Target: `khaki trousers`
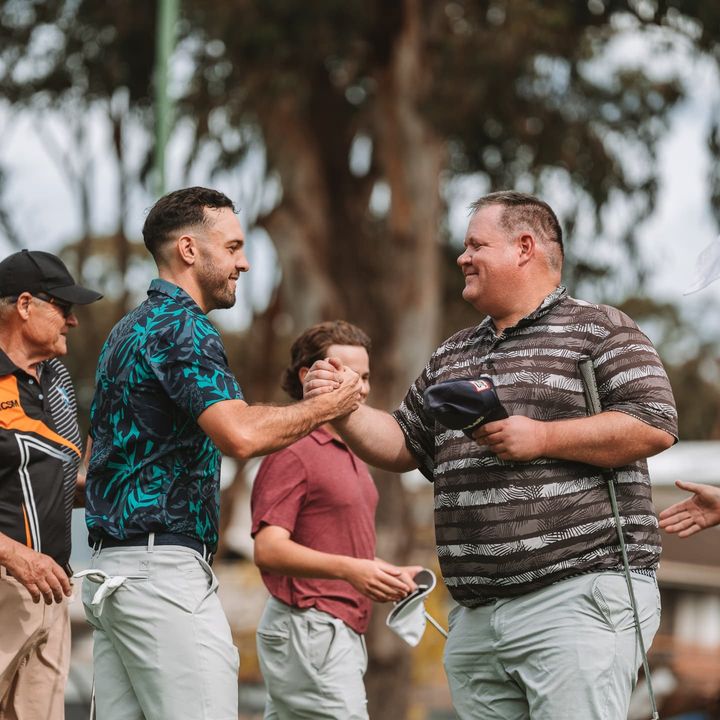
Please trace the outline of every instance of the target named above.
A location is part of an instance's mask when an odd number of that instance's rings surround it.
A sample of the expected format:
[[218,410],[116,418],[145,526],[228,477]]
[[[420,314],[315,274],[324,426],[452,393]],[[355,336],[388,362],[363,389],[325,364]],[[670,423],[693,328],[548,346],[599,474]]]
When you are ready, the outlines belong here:
[[6,574],[5,567],[0,567],[0,720],[64,720],[64,695],[70,660],[70,626],[67,599],[58,604],[33,603],[30,594],[22,584]]

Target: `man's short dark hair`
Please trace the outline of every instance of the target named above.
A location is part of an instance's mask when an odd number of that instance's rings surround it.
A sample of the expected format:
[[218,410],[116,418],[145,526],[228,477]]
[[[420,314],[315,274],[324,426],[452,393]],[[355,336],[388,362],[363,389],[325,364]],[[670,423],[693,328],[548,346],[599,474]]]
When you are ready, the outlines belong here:
[[296,400],[301,400],[303,396],[302,384],[299,378],[299,372],[302,367],[309,367],[316,361],[327,357],[328,348],[332,345],[362,346],[369,354],[371,346],[370,338],[364,331],[348,322],[341,320],[322,322],[312,326],[302,333],[294,342],[291,348],[291,362],[284,372],[282,380],[282,387],[290,397]]
[[222,192],[197,186],[174,191],[160,198],[150,210],[143,226],[143,236],[146,247],[157,261],[158,252],[165,243],[172,239],[173,234],[187,228],[210,225],[204,208],[229,208],[236,213],[234,203]]
[[484,196],[471,204],[469,209],[471,217],[482,209],[496,205],[503,206],[503,211],[500,217],[500,225],[509,232],[516,231],[524,226],[528,227],[538,235],[540,240],[558,244],[561,258],[564,254],[562,232],[561,226],[552,208],[546,203],[533,195],[512,191],[499,191]]

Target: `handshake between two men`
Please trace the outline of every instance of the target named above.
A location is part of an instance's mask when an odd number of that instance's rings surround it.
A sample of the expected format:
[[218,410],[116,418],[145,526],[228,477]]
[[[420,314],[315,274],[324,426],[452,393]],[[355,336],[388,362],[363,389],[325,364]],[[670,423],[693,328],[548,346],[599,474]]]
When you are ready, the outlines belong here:
[[[551,424],[519,415],[509,416],[499,399],[490,376],[481,376],[477,379],[460,379],[441,382],[426,388],[423,399],[424,411],[447,429],[461,430],[480,445],[485,446],[499,458],[506,461],[527,461],[550,455],[548,446],[559,442],[569,445],[572,441],[562,435],[572,433],[572,421],[568,421],[569,427],[558,428],[555,423]],[[403,465],[412,462],[411,456],[406,457],[397,443],[405,444],[402,436],[392,432],[393,416],[360,403],[359,375],[336,358],[330,357],[313,363],[303,382],[304,398],[308,399],[342,389],[345,397],[349,396],[352,388],[357,387],[358,401],[349,413],[338,417],[333,422],[350,445],[366,461],[386,469],[397,470],[396,466],[388,467],[387,463],[392,463],[402,458]],[[371,460],[359,446],[362,436],[374,436],[375,451]]]
[[[453,380],[430,384],[424,391],[418,423],[436,420],[449,429],[460,429],[503,461],[524,462],[547,458],[582,463],[602,468],[617,468],[633,463],[638,458],[652,455],[668,446],[664,433],[623,412],[608,410],[592,416],[547,421],[506,413],[488,376],[480,376],[479,380]],[[406,445],[404,432],[397,420],[398,412],[391,414],[360,403],[359,394],[357,402],[347,414],[340,415],[332,421],[349,446],[367,463],[392,472],[405,472],[419,467],[417,461]],[[359,381],[357,374],[332,356],[313,364],[303,379],[304,398],[308,399],[335,391],[347,397]],[[658,435],[662,435],[662,446],[658,446]]]

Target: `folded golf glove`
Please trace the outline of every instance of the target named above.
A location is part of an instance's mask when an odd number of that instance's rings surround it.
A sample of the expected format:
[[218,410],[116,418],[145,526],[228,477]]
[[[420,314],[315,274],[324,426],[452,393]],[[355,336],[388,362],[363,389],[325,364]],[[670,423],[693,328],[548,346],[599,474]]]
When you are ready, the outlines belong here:
[[424,601],[425,597],[433,590],[436,584],[435,574],[429,569],[423,569],[413,578],[418,588],[396,603],[386,620],[386,625],[412,647],[417,646],[423,636],[426,626],[426,615]]

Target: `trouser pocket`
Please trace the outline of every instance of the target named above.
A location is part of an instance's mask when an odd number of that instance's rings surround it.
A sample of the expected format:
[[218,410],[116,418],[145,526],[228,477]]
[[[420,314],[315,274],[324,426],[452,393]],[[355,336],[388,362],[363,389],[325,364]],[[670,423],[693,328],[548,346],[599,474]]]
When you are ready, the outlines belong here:
[[315,614],[308,614],[305,619],[306,623],[308,655],[309,662],[316,671],[320,671],[329,659],[338,630],[337,623],[342,622],[328,616],[327,619],[319,617]]

